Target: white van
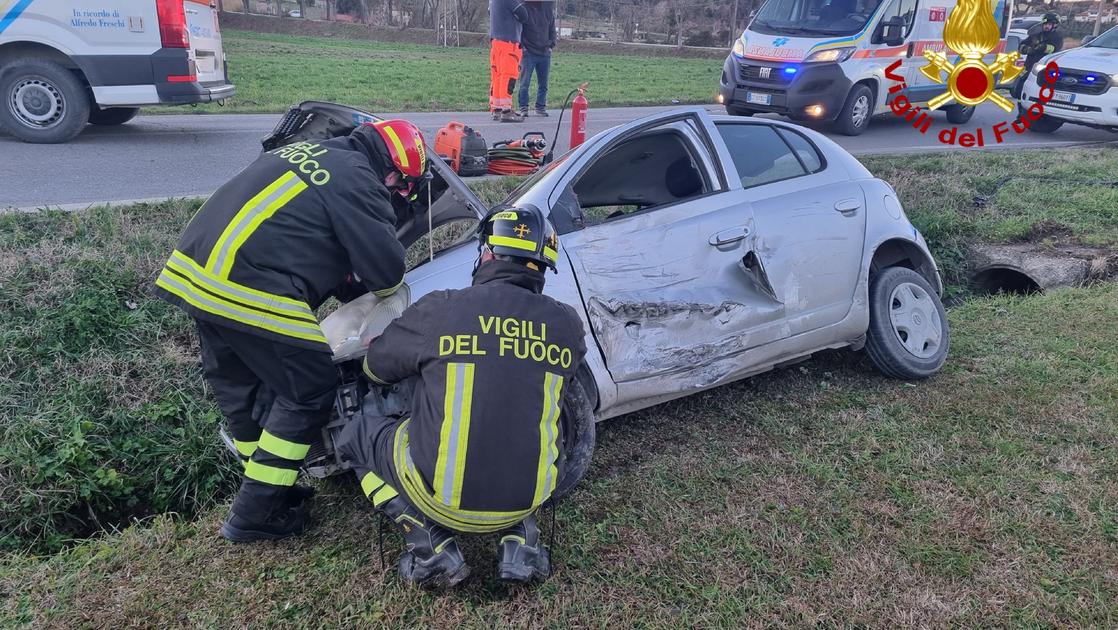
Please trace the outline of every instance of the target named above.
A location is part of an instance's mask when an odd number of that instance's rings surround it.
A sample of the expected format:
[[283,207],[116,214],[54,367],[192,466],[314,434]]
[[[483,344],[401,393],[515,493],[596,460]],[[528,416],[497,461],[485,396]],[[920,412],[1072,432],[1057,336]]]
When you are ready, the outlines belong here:
[[87,122],[98,125],[120,125],[134,117],[141,106],[219,101],[232,97],[236,87],[228,82],[216,7],[210,0],[0,0],[0,127],[26,142],[63,143],[79,134]]
[[[871,116],[888,111],[890,81],[885,80],[885,68],[900,58],[904,62],[894,73],[903,76],[908,87],[904,92],[912,103],[923,103],[943,92],[946,86],[932,82],[918,70],[928,62],[922,55],[925,50],[944,50],[943,26],[956,0],[767,0],[734,46],[723,67],[719,99],[730,114],[745,115],[762,112],[776,112],[797,120],[830,121],[837,132],[856,136],[865,130]],[[1000,45],[985,58],[991,62],[997,52],[1002,52],[1013,7],[1004,0],[995,0],[994,17],[1000,29]],[[967,123],[975,109],[955,104],[942,108],[951,123]]]

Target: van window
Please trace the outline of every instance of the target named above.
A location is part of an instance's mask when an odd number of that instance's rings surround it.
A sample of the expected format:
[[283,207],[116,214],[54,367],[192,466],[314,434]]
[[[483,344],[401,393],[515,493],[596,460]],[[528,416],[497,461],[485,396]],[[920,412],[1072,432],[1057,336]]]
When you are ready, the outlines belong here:
[[[717,125],[717,129],[727,145],[743,187],[752,187],[808,174],[805,164],[796,154],[793,149],[771,126],[763,124],[736,123],[723,123]],[[808,142],[796,133],[790,133],[788,137],[797,137],[805,143]],[[819,159],[815,154],[815,163],[818,169]],[[813,154],[814,150],[808,143],[807,148]]]
[[883,22],[895,17],[903,18],[905,26],[903,30],[903,37],[907,38],[912,31],[915,23],[917,4],[917,0],[893,0],[883,13],[881,22]]
[[829,36],[853,35],[861,31],[880,4],[882,0],[769,0],[764,5],[750,25],[750,29],[764,34],[798,36],[810,36],[814,35]]

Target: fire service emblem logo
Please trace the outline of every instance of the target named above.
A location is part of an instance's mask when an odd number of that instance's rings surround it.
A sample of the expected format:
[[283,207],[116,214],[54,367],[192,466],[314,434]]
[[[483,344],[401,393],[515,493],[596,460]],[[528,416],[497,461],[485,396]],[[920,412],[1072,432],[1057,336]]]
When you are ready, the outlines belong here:
[[928,101],[928,109],[935,110],[953,100],[961,105],[974,106],[989,100],[1007,112],[1012,112],[1015,104],[994,90],[997,85],[996,75],[1001,74],[1004,83],[1017,77],[1024,70],[1014,64],[1019,58],[1019,52],[999,53],[993,63],[986,64],[982,58],[998,46],[1000,34],[987,0],[960,0],[951,12],[944,26],[944,41],[949,48],[961,57],[958,63],[952,63],[942,51],[925,50],[924,56],[930,63],[921,68],[921,73],[936,83],[945,84],[948,90]]

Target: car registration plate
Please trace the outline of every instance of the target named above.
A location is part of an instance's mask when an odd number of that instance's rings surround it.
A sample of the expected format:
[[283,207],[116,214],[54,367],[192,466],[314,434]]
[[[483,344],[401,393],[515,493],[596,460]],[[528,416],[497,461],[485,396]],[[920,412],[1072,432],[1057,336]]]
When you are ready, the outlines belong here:
[[1073,103],[1075,99],[1075,94],[1067,92],[1058,91],[1054,91],[1053,100],[1069,103]]
[[772,95],[767,93],[747,92],[747,102],[750,103],[764,105],[771,105]]

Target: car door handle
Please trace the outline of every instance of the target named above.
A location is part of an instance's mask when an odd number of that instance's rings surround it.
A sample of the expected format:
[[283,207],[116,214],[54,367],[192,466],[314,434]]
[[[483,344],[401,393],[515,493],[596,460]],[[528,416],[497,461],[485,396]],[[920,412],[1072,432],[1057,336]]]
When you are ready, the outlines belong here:
[[836,202],[834,206],[835,210],[845,215],[850,216],[857,212],[861,207],[861,203],[855,199],[844,199]]
[[745,226],[740,226],[720,231],[710,236],[708,243],[713,246],[721,246],[731,244],[745,239],[750,233],[749,227]]

